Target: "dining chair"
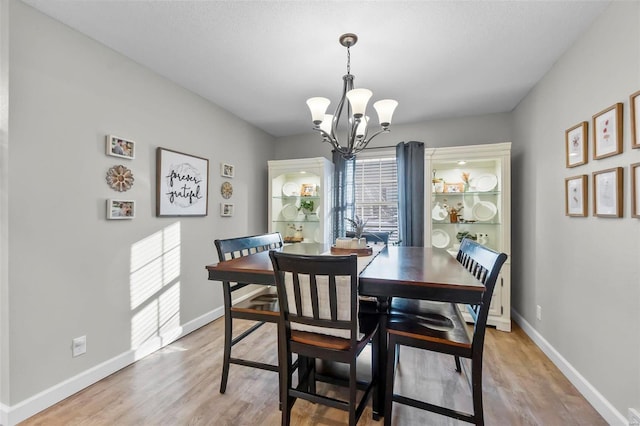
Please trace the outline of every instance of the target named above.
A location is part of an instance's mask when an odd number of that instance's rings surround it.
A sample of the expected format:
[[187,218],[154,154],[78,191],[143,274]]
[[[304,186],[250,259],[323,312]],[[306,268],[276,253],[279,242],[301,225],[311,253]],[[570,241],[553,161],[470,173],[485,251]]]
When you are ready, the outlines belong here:
[[[292,407],[298,398],[340,409],[349,412],[349,425],[355,425],[362,414],[378,381],[378,356],[372,355],[371,366],[371,380],[367,383],[358,383],[356,365],[358,357],[369,342],[379,345],[378,321],[358,312],[357,288],[358,284],[357,256],[316,256],[300,255],[271,251],[270,255],[275,275],[280,306],[279,343],[280,352],[282,425],[289,425]],[[315,371],[316,359],[349,365],[349,377],[348,382],[349,400],[340,400],[316,392],[316,380],[323,379]],[[299,371],[297,385],[293,386],[292,354],[297,354]],[[357,400],[358,388],[364,391],[361,398]]]
[[[466,238],[462,242],[456,258],[463,266],[486,287],[479,305],[466,305],[474,322],[473,331],[468,327],[457,304],[451,303],[439,305],[438,318],[441,322],[438,327],[431,322],[421,320],[420,315],[396,315],[390,314],[387,320],[388,360],[386,375],[387,385],[385,393],[385,426],[391,426],[393,401],[399,403],[479,425],[484,425],[482,393],[482,369],[484,342],[487,318],[493,292],[500,270],[507,258],[506,254],[497,252]],[[393,386],[394,382],[396,351],[402,345],[455,356],[457,372],[462,372],[461,358],[471,359],[471,376],[470,383],[473,405],[473,413],[468,413],[418,400],[394,393]],[[427,313],[435,314],[425,305]],[[413,308],[420,308],[418,303]]]
[[[232,296],[234,292],[252,284],[247,282],[237,283],[232,283],[228,281],[223,281],[223,290],[225,325],[225,336],[222,374],[220,386],[220,393],[225,393],[228,380],[230,364],[234,364],[261,369],[278,372],[278,365],[270,364],[231,356],[231,348],[267,322],[272,323],[277,323],[279,319],[279,314],[277,294],[272,287],[267,286],[248,299],[234,303]],[[283,247],[283,241],[280,233],[276,233],[215,240],[219,261],[223,261],[240,257],[263,251]],[[233,319],[241,319],[257,322],[248,329],[237,336],[233,337]]]

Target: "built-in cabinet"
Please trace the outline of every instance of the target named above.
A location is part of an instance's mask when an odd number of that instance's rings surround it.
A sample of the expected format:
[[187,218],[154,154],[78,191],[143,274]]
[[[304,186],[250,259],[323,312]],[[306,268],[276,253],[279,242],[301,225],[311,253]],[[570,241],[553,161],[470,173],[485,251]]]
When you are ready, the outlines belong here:
[[331,226],[333,175],[333,163],[323,157],[302,159],[274,160],[268,162],[268,197],[269,201],[268,216],[270,232],[280,232],[286,243],[318,243],[331,244]]
[[493,294],[488,323],[503,331],[511,331],[510,306],[511,222],[511,189],[510,160],[511,142],[504,143],[425,149],[425,170],[426,186],[429,196],[425,197],[425,210],[428,218],[425,228],[425,241],[435,247],[446,249],[455,257],[460,241],[466,235],[497,251],[506,253],[509,257],[503,266]]

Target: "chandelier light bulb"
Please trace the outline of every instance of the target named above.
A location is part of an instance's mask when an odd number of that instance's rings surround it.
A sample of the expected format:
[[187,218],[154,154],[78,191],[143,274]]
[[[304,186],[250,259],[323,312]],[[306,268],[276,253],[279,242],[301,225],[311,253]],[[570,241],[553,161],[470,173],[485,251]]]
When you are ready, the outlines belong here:
[[398,102],[394,100],[388,99],[378,101],[373,105],[375,110],[377,111],[380,125],[384,128],[388,127],[391,123],[393,114],[398,104]]
[[351,106],[353,117],[358,118],[362,117],[364,115],[368,103],[373,94],[370,90],[362,88],[357,89],[353,89],[347,92],[346,96]]
[[312,97],[306,101],[311,113],[313,122],[316,126],[320,124],[324,119],[325,114],[328,107],[331,101],[329,99],[322,97]]
[[366,116],[361,119],[356,129],[356,137],[358,138],[362,138],[366,135],[368,120],[369,122],[369,116]]
[[329,114],[324,114],[322,122],[319,125],[320,130],[327,134],[331,134],[332,127],[333,115]]

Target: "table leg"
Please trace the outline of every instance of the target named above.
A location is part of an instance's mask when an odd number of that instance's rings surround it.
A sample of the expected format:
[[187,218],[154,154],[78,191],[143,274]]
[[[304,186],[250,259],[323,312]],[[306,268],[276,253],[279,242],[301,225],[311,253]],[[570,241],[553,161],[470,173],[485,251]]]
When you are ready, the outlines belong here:
[[373,356],[378,356],[378,386],[373,397],[373,416],[374,420],[378,420],[384,416],[384,400],[386,384],[387,348],[387,333],[386,328],[388,309],[390,305],[390,298],[379,297],[377,309],[378,313],[379,329],[378,328],[379,337],[372,348]]

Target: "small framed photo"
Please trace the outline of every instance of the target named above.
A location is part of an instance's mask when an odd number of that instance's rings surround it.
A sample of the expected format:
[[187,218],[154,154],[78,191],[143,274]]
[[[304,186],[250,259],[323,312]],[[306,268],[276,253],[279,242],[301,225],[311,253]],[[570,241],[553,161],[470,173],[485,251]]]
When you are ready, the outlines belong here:
[[566,167],[569,168],[579,166],[587,163],[588,159],[587,140],[588,142],[588,122],[585,121],[565,131],[566,159]]
[[234,176],[234,166],[230,164],[225,163],[221,163],[221,176],[229,178],[233,178]]
[[106,154],[112,156],[129,159],[135,159],[135,142],[121,138],[117,136],[113,135],[106,135]]
[[220,216],[225,217],[229,217],[233,216],[234,210],[234,204],[232,203],[221,203],[221,205]]
[[131,200],[109,199],[107,201],[107,219],[133,219],[135,216],[135,201]]
[[631,118],[632,142],[632,148],[640,148],[640,91],[637,91],[630,96]]
[[461,183],[447,183],[447,181],[444,185],[444,192],[451,193],[460,193],[464,191],[464,183],[460,182]]
[[301,187],[300,195],[303,196],[313,196],[316,192],[316,185],[314,184],[302,184]]
[[593,216],[604,217],[618,218],[622,217],[623,207],[623,167],[618,167],[596,172],[593,173]]
[[587,190],[588,182],[588,175],[580,175],[578,176],[570,177],[565,179],[565,215],[573,217],[587,217],[587,200],[588,194]]
[[623,147],[622,141],[623,131],[623,124],[622,119],[623,107],[623,103],[617,103],[612,106],[600,112],[593,116],[593,142],[594,148],[593,155],[594,159],[600,159],[615,155],[622,153]]
[[640,218],[640,163],[635,163],[630,165],[631,173],[632,203],[632,217],[636,218]]

